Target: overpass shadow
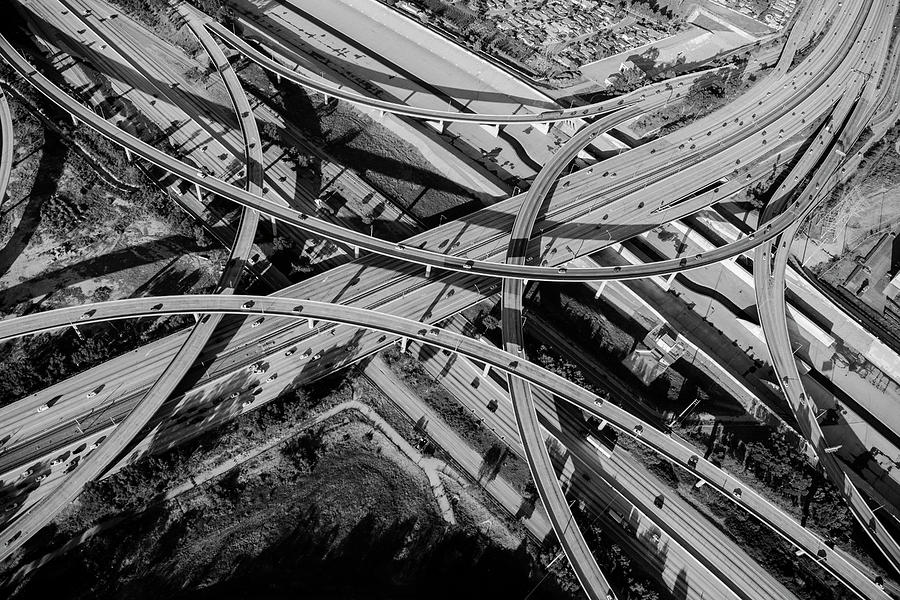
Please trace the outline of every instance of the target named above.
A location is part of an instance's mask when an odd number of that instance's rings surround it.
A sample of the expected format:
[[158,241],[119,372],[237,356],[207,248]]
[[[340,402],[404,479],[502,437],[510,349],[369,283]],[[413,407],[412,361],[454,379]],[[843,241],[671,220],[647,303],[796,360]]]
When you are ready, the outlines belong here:
[[[68,151],[59,134],[48,128],[43,128],[44,138],[41,157],[35,173],[35,179],[27,195],[27,200],[14,231],[0,252],[0,276],[8,273],[13,264],[27,247],[41,223],[41,212],[44,201],[52,196],[58,190],[58,182],[66,162]],[[5,293],[0,301],[3,307],[9,306]],[[10,212],[2,216],[8,219]]]

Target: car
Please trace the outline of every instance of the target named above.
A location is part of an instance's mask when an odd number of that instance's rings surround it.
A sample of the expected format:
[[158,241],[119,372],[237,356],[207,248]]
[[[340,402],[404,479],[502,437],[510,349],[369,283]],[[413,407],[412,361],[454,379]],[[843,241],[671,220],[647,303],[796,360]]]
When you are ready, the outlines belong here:
[[253,307],[255,303],[253,303],[255,302],[251,300],[242,304],[242,308],[245,309],[249,309]]
[[163,308],[163,304],[161,303],[159,303],[150,308],[152,309],[151,310],[157,311],[162,309]]
[[405,246],[402,244],[398,243],[397,245],[396,243],[396,249],[399,251],[403,251],[405,250]]
[[46,411],[50,407],[46,404],[44,404],[38,407],[36,412],[39,413]]
[[286,351],[284,354],[287,357],[292,356],[297,350],[296,346]]
[[87,311],[81,315],[80,319],[87,319],[92,317],[96,312],[96,310],[91,310]]
[[56,466],[64,462],[64,460],[62,457],[58,457],[51,462],[50,465],[52,467]]
[[260,318],[253,322],[251,326],[252,328],[256,328],[257,327],[261,324],[263,323],[264,319],[265,318],[261,317]]
[[245,408],[251,405],[255,401],[252,399],[248,399],[250,400],[247,400],[242,403],[242,407]]
[[321,353],[316,353],[312,358],[312,359],[310,360],[315,361],[321,358]]
[[48,477],[48,474],[45,473],[35,478],[35,482],[39,482],[38,483],[42,481]]
[[240,394],[239,392],[235,391],[229,397],[229,399],[236,399]]
[[274,381],[277,377],[277,373],[275,374],[273,374],[270,376],[264,381],[268,382],[266,383]]
[[558,269],[558,273],[561,274],[566,274],[567,272],[567,268],[565,267],[559,267]]
[[474,265],[474,261],[472,260],[468,260],[463,264],[463,268],[467,270],[471,270],[472,269]]
[[89,399],[95,397],[97,394],[98,393],[94,390],[90,391],[89,391],[86,396]]

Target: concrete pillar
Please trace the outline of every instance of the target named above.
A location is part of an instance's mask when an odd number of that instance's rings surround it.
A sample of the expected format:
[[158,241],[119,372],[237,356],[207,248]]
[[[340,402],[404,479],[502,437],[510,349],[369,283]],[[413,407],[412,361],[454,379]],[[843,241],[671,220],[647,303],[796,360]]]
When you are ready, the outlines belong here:
[[308,325],[310,330],[314,329],[315,327],[315,321],[312,319],[308,319]]
[[430,277],[431,276],[431,272],[432,266],[430,265],[426,265],[425,275],[426,277]]
[[608,282],[607,280],[602,280],[599,285],[595,293],[594,297],[595,299],[599,299],[601,297],[602,293]]
[[277,73],[275,74],[276,78],[276,81],[279,85],[281,82],[281,76]]
[[533,123],[533,127],[545,135],[549,134],[552,123]]
[[404,337],[400,339],[402,340],[400,345],[401,353],[405,353],[407,351],[409,339],[405,337]]
[[433,129],[439,133],[443,133],[445,128],[446,124],[445,122],[441,121],[426,120],[425,123]]
[[195,323],[199,322],[199,314],[197,313],[192,313],[192,316],[195,322]]
[[132,155],[130,149],[126,148],[125,148],[125,152],[127,161],[130,162],[132,161]]
[[354,246],[354,257],[357,259],[361,258],[360,257],[360,247],[358,246]]
[[488,125],[482,124],[481,127],[491,135],[494,137],[499,137],[500,128],[500,124]]
[[198,201],[202,203],[202,192],[200,187],[199,184],[195,183],[195,188]]
[[491,365],[488,363],[486,363],[483,369],[482,374],[482,378],[487,378],[489,374],[491,369]]
[[71,116],[73,124],[73,126],[77,126],[76,127],[79,125],[79,121],[78,120],[73,113]]
[[663,284],[663,289],[667,290],[669,289],[677,274],[677,272],[672,272],[665,281],[664,286]]
[[273,237],[277,235],[277,222],[275,218],[274,217],[270,217],[272,233]]

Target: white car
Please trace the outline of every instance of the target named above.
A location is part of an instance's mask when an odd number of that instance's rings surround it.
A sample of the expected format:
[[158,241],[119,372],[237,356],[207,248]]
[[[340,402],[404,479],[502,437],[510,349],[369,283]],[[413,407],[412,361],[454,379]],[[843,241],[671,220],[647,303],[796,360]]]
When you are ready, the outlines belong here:
[[44,404],[38,407],[36,412],[39,413],[46,411],[50,407],[46,404]]
[[98,394],[97,393],[95,390],[91,390],[93,391],[88,392],[86,396],[89,399],[94,397]]
[[251,327],[254,328],[258,327],[264,320],[264,318],[260,318],[258,319],[252,323]]

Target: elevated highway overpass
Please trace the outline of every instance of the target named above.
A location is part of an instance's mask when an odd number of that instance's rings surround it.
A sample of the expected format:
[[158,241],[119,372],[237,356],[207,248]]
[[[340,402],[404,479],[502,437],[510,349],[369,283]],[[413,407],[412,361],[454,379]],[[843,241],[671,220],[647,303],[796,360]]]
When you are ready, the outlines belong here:
[[[513,377],[521,378],[564,399],[585,412],[608,422],[625,434],[644,444],[701,479],[811,555],[825,568],[843,580],[847,577],[869,595],[861,594],[862,598],[888,598],[874,582],[851,565],[843,552],[830,546],[738,480],[699,456],[694,450],[625,410],[522,358],[471,338],[419,322],[374,311],[326,303],[268,296],[230,295],[195,295],[191,296],[166,296],[113,301],[58,309],[32,315],[0,321],[0,341],[71,326],[74,321],[83,324],[144,316],[187,314],[233,314],[331,322],[369,328],[454,352],[490,365]],[[4,545],[10,539],[27,537],[27,530],[20,533],[12,527],[0,535],[0,557],[9,556],[11,544]]]
[[[543,269],[543,272],[549,272],[548,275],[554,275],[553,279],[561,281],[573,280],[574,276],[571,271],[569,272],[563,272],[559,269],[538,267],[535,269]],[[468,260],[455,270],[457,270],[461,272],[470,271],[474,274],[487,274],[480,269],[482,269],[482,265],[472,261],[472,264],[468,264]],[[612,269],[607,270],[611,271],[608,276],[612,278],[622,278],[630,275]],[[543,279],[543,276],[534,276],[533,272],[528,272],[530,274],[523,276],[530,279]],[[690,266],[683,263],[676,265],[672,265],[675,270]],[[406,254],[409,249],[404,247],[395,249],[402,254]],[[751,247],[760,241],[757,239],[748,239],[751,243],[750,247]],[[452,267],[448,267],[445,263],[440,263],[441,268],[452,269]],[[601,278],[595,276],[592,274],[589,278]],[[427,265],[431,263],[424,262],[426,263],[420,263]],[[723,126],[727,126],[727,121]],[[698,160],[702,159],[702,156],[697,159]],[[708,198],[703,200],[708,202]],[[512,275],[503,275],[507,277]],[[523,275],[514,275],[518,277]],[[707,135],[711,135],[710,131]],[[610,235],[610,239],[612,239],[612,235]],[[556,277],[557,274],[561,277]],[[195,183],[199,183],[197,180]],[[486,263],[489,265],[492,263]]]

